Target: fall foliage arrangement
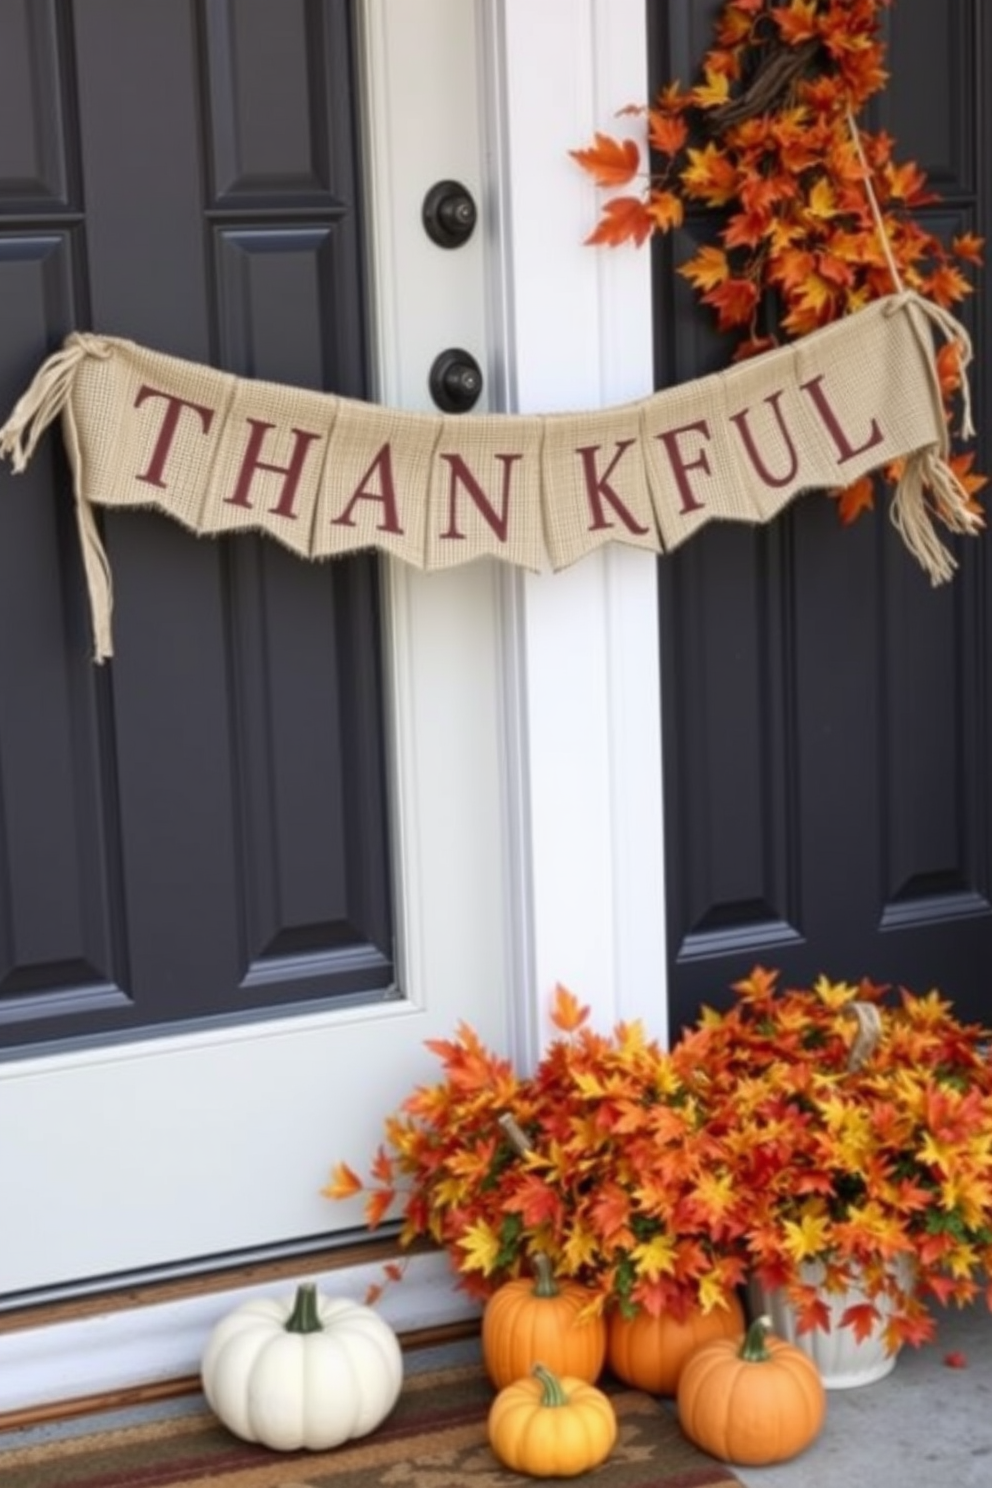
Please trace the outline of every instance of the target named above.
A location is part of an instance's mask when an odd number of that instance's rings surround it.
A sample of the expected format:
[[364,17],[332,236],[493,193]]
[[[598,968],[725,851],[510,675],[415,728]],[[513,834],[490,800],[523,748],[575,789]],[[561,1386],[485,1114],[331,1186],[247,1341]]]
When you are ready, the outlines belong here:
[[[855,118],[887,82],[882,16],[892,0],[730,0],[720,9],[698,82],[684,89],[677,81],[661,89],[651,104],[622,110],[644,122],[643,141],[601,131],[590,145],[572,152],[579,165],[611,193],[587,242],[600,245],[637,244],[680,227],[688,212],[713,217],[714,231],[678,269],[734,343],[734,359],[749,357],[821,328],[876,299],[907,288],[949,311],[973,292],[965,271],[982,265],[984,241],[968,231],[946,245],[914,217],[914,211],[937,200],[917,163],[897,161],[891,135],[861,130]],[[837,495],[841,520],[848,524],[873,506],[875,476],[868,474]],[[938,352],[938,368],[948,420],[962,384],[959,353],[952,343]],[[973,503],[987,479],[973,470],[973,452],[959,452],[949,462]],[[883,478],[896,482],[901,471],[890,467]]]
[[[368,1224],[399,1215],[401,1245],[428,1240],[447,1250],[466,1290],[483,1300],[545,1255],[555,1273],[589,1287],[596,1308],[682,1317],[724,1307],[728,1294],[748,1277],[790,1293],[803,1331],[828,1325],[823,1295],[805,1275],[807,1262],[820,1262],[829,1289],[859,1285],[866,1296],[843,1319],[859,1335],[884,1319],[889,1346],[923,1342],[934,1333],[928,1302],[965,1304],[980,1294],[992,1267],[992,1078],[986,1030],[961,1024],[943,998],[819,980],[812,988],[781,990],[775,973],[758,968],[737,986],[729,1011],[705,1010],[698,1024],[667,1052],[636,1023],[618,1025],[608,1037],[588,1027],[588,1012],[567,989],[557,989],[551,1018],[557,1031],[532,1074],[524,1077],[462,1024],[453,1038],[428,1045],[441,1063],[441,1078],[414,1091],[387,1123],[367,1181],[339,1162],[326,1193],[341,1200],[363,1193]],[[877,1041],[856,1060],[864,1007],[874,1008]]]

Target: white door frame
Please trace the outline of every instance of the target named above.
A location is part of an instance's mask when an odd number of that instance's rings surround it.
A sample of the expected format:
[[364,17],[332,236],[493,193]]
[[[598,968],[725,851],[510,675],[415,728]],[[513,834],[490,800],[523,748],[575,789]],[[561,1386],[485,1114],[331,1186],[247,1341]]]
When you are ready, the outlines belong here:
[[[553,985],[560,980],[591,1006],[598,1027],[641,1017],[659,1038],[667,1038],[667,1005],[656,559],[617,545],[588,557],[566,573],[508,579],[506,698],[517,728],[518,911],[528,934],[518,937],[518,985],[527,988],[526,1008],[519,1008],[524,1056],[532,1060],[549,1032],[547,1010]],[[485,31],[497,254],[496,343],[503,373],[502,407],[527,413],[603,407],[643,396],[653,388],[650,255],[631,248],[595,250],[583,245],[599,209],[595,192],[567,153],[604,127],[624,128],[614,117],[619,106],[645,97],[647,68],[645,0],[478,0]]]
[[[423,407],[426,369],[437,350],[451,344],[478,345],[494,408],[534,411],[601,406],[641,395],[652,386],[648,255],[625,249],[599,252],[581,246],[596,209],[593,192],[566,152],[609,120],[618,103],[643,97],[645,69],[644,0],[382,0],[364,0],[365,42],[370,78],[369,164],[374,205],[380,398]],[[400,696],[396,767],[402,801],[400,915],[407,980],[429,997],[431,916],[450,911],[419,892],[444,844],[443,820],[419,818],[405,785],[422,766],[417,669],[405,651],[412,629],[443,625],[442,585],[491,585],[497,628],[465,637],[465,645],[497,646],[498,700],[493,716],[501,779],[499,798],[481,803],[502,820],[490,921],[467,925],[507,996],[504,1040],[521,1063],[531,1063],[546,1035],[549,992],[560,979],[592,1006],[598,1027],[640,1015],[660,1037],[666,1034],[660,741],[655,562],[649,555],[618,548],[592,556],[561,576],[530,576],[486,566],[425,578],[391,571],[389,623]],[[51,1327],[0,1334],[0,1411],[194,1373],[206,1331],[243,1293],[214,1291],[207,1296]],[[461,174],[480,191],[479,241],[455,254],[429,253],[402,221],[435,178]],[[471,1313],[439,1258],[426,1258],[382,1299],[382,1312],[400,1329],[447,1321]],[[404,312],[431,271],[474,281],[450,296],[451,321],[407,329]],[[441,101],[452,97],[452,67],[464,69],[479,111],[444,119]],[[325,1283],[341,1294],[362,1296],[369,1268],[329,1274]],[[398,166],[417,133],[424,152],[419,179]],[[416,79],[436,108],[406,107],[403,79]],[[444,791],[444,755],[427,766],[434,789]],[[490,706],[469,684],[461,707]],[[466,143],[479,147],[484,171],[463,156]],[[329,1161],[334,1134],[323,1134]]]

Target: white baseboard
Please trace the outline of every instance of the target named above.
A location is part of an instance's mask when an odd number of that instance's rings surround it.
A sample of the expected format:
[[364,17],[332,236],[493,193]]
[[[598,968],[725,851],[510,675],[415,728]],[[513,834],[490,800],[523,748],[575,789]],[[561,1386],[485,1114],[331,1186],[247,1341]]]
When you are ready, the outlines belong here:
[[[17,1327],[0,1334],[0,1415],[198,1375],[204,1344],[213,1326],[236,1305],[256,1295],[291,1295],[296,1283],[284,1280],[220,1291],[34,1327]],[[411,1256],[403,1280],[388,1285],[376,1304],[377,1311],[400,1335],[475,1319],[479,1309],[455,1287],[446,1255]],[[326,1293],[363,1302],[371,1285],[382,1282],[382,1264],[373,1264],[307,1275],[300,1280],[314,1281]]]

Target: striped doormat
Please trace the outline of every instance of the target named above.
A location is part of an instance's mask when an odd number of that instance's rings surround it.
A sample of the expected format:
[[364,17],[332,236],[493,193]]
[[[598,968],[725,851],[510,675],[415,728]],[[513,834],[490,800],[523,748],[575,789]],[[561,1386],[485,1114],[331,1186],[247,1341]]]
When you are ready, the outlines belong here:
[[[532,1481],[500,1468],[487,1443],[485,1421],[494,1393],[480,1367],[473,1365],[408,1374],[398,1404],[388,1420],[369,1437],[327,1452],[276,1453],[238,1441],[203,1408],[129,1425],[87,1431],[23,1445],[0,1442],[0,1481],[4,1488],[374,1488],[509,1488]],[[543,1479],[546,1483],[588,1481],[598,1488],[741,1488],[730,1470],[694,1448],[682,1434],[673,1411],[643,1393],[621,1389],[612,1395],[620,1423],[619,1439],[608,1462],[580,1480]]]

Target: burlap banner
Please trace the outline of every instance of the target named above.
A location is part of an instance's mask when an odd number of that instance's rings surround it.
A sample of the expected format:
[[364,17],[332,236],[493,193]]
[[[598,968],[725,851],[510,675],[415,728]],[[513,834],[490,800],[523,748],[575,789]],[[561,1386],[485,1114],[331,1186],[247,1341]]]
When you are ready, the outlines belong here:
[[911,292],[878,301],[796,343],[640,401],[600,411],[548,416],[419,414],[238,377],[109,337],[76,333],[43,364],[0,433],[0,452],[22,471],[44,429],[60,412],[74,479],[98,661],[112,655],[110,574],[91,505],[158,508],[201,535],[262,530],[304,558],[319,559],[374,547],[425,569],[440,569],[490,555],[533,570],[563,568],[606,542],[622,542],[657,553],[673,549],[713,519],[766,523],[802,490],[843,487],[866,472],[906,458],[891,512],[904,539],[936,583],[951,576],[955,562],[936,535],[934,521],[964,533],[981,526],[947,462],[947,431],[935,366],[931,324],[970,356],[967,334],[953,318]]

